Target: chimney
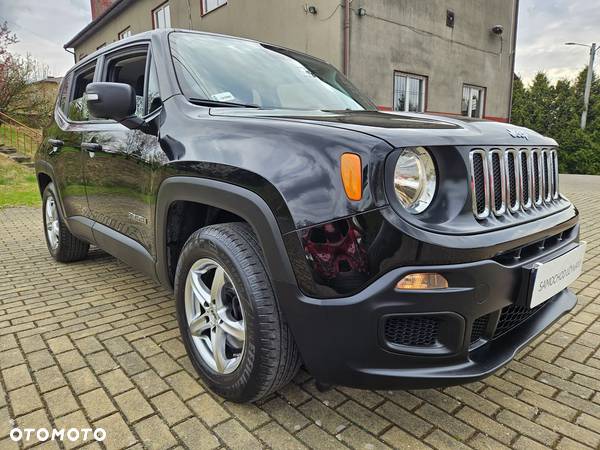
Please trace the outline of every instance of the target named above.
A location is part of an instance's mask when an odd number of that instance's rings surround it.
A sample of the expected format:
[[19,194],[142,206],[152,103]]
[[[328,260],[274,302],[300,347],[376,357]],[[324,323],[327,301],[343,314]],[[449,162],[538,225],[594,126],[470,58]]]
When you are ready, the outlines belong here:
[[114,2],[114,0],[90,0],[91,5],[92,21],[104,13]]

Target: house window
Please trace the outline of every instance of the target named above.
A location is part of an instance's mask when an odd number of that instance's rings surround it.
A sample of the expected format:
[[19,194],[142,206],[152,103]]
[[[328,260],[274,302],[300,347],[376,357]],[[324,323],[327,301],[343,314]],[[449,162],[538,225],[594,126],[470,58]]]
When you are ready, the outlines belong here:
[[484,113],[485,95],[485,89],[486,88],[468,85],[464,85],[463,90],[461,106],[461,114],[464,116],[476,118],[482,118]]
[[171,24],[170,7],[168,3],[166,3],[153,10],[153,29],[164,28],[170,28]]
[[427,78],[423,76],[403,73],[396,73],[394,80],[394,110],[406,112],[423,112],[425,107],[425,91]]
[[132,32],[130,27],[129,27],[124,30],[118,33],[118,38],[119,40],[128,38],[128,37],[132,36]]
[[206,14],[226,4],[227,4],[227,0],[201,0],[202,11],[202,15]]

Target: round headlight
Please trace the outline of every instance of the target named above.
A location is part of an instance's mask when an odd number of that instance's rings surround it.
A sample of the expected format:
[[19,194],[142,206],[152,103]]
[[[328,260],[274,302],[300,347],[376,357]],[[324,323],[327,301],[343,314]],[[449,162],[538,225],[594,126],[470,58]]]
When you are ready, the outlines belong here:
[[397,197],[404,208],[409,212],[413,214],[417,214],[422,212],[429,206],[433,199],[436,188],[436,172],[434,163],[428,151],[422,147],[402,149],[397,161],[394,173],[394,186]]

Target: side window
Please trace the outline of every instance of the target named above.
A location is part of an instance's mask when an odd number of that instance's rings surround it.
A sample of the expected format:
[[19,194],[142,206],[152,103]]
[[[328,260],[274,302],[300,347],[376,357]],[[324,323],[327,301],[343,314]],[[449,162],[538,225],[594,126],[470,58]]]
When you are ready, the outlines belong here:
[[67,108],[70,91],[71,86],[72,74],[67,74],[63,79],[60,86],[59,93],[57,97],[57,108],[61,110],[64,114],[68,114]]
[[146,101],[146,114],[150,114],[161,106],[162,102],[161,102],[156,69],[153,57],[150,61],[150,66],[148,76],[147,96]]
[[106,75],[103,81],[114,82],[129,84],[135,92],[136,96],[136,115],[140,117],[144,116],[144,108],[145,110],[144,97],[145,74],[146,68],[147,52],[144,50],[139,52],[131,53],[121,57],[117,56],[108,60]]
[[81,71],[75,74],[74,79],[74,84],[72,100],[70,101],[67,114],[69,119],[75,121],[85,121],[89,120],[89,112],[84,97],[86,87],[93,81],[95,68],[95,63],[91,66],[88,66]]

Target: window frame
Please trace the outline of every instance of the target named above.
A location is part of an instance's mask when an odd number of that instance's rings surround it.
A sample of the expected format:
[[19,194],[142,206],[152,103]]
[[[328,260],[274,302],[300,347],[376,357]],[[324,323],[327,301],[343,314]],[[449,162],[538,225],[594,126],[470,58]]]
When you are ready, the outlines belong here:
[[[487,99],[487,87],[469,83],[463,83],[461,92],[460,107],[460,116],[470,118],[478,118],[483,119],[485,116],[486,105]],[[470,90],[479,90],[480,94],[481,114],[479,117],[474,117],[471,115],[472,109],[471,107],[472,95],[469,95],[469,105],[467,109],[468,114],[463,116],[462,111],[462,103],[464,96],[464,91],[466,87]],[[483,96],[483,100],[481,99]]]
[[216,7],[209,10],[208,11],[205,5],[207,1],[208,0],[200,0],[200,4],[201,16],[202,17],[206,15],[223,7],[228,5],[228,0],[227,0],[222,4]]
[[[127,27],[119,32],[118,32],[117,36],[118,40],[126,39],[132,36],[133,35],[132,31],[131,26],[127,26]],[[124,32],[125,33],[129,31],[129,35],[127,36],[123,36]]]
[[[64,110],[70,102],[71,90],[72,86],[73,72],[68,72],[63,78],[60,85],[55,103],[55,111],[60,112],[64,119],[67,119],[67,115]],[[61,99],[64,93],[65,99],[65,104],[61,107]]]
[[[67,105],[69,105],[74,99],[77,77],[88,70],[94,64],[94,73],[92,78],[92,82],[96,82],[98,79],[99,72],[102,62],[102,54],[100,56],[73,70],[69,74],[71,77],[71,85],[69,89]],[[69,117],[68,112],[62,112],[66,121],[71,124],[85,124],[103,122],[105,120],[97,119],[89,119],[85,121],[77,121]]]
[[418,79],[423,82],[423,86],[421,94],[420,93],[422,107],[422,111],[415,111],[419,113],[423,113],[427,111],[428,103],[428,76],[404,71],[394,70],[392,87],[393,91],[392,96],[392,110],[399,112],[412,112],[408,110],[409,104],[408,100],[405,103],[405,109],[403,110],[396,109],[397,100],[396,95],[397,90],[396,87],[396,80],[397,76],[405,76],[406,78],[405,92],[408,92],[408,83],[410,78]]
[[[154,62],[154,58],[151,47],[149,44],[148,49],[145,71],[144,90],[144,116],[141,117],[144,119],[153,116],[162,109],[162,97],[160,91],[160,82],[158,74],[158,69]],[[158,108],[153,111],[149,111],[148,97],[148,93],[150,78],[150,76],[153,66],[156,77],[157,85],[159,93],[159,97],[161,100],[161,104]]]
[[171,16],[169,0],[168,0],[164,2],[155,7],[151,12],[152,26],[152,30],[159,29],[157,25],[157,19],[156,14],[158,11],[167,7],[169,8],[169,23],[167,27],[164,28],[171,28]]
[[[103,55],[102,67],[98,74],[98,81],[101,82],[107,79],[110,62],[116,59],[122,59],[131,56],[141,55],[145,50],[146,56],[146,60],[144,70],[144,86],[143,90],[144,106],[144,114],[139,118],[145,119],[153,115],[163,107],[158,108],[150,113],[148,112],[147,101],[148,87],[151,64],[153,58],[151,44],[149,41],[138,41],[113,50]],[[100,121],[110,123],[118,123],[114,120],[97,119]],[[160,90],[160,81],[159,84],[159,92]],[[157,71],[157,78],[158,76],[158,69]]]

